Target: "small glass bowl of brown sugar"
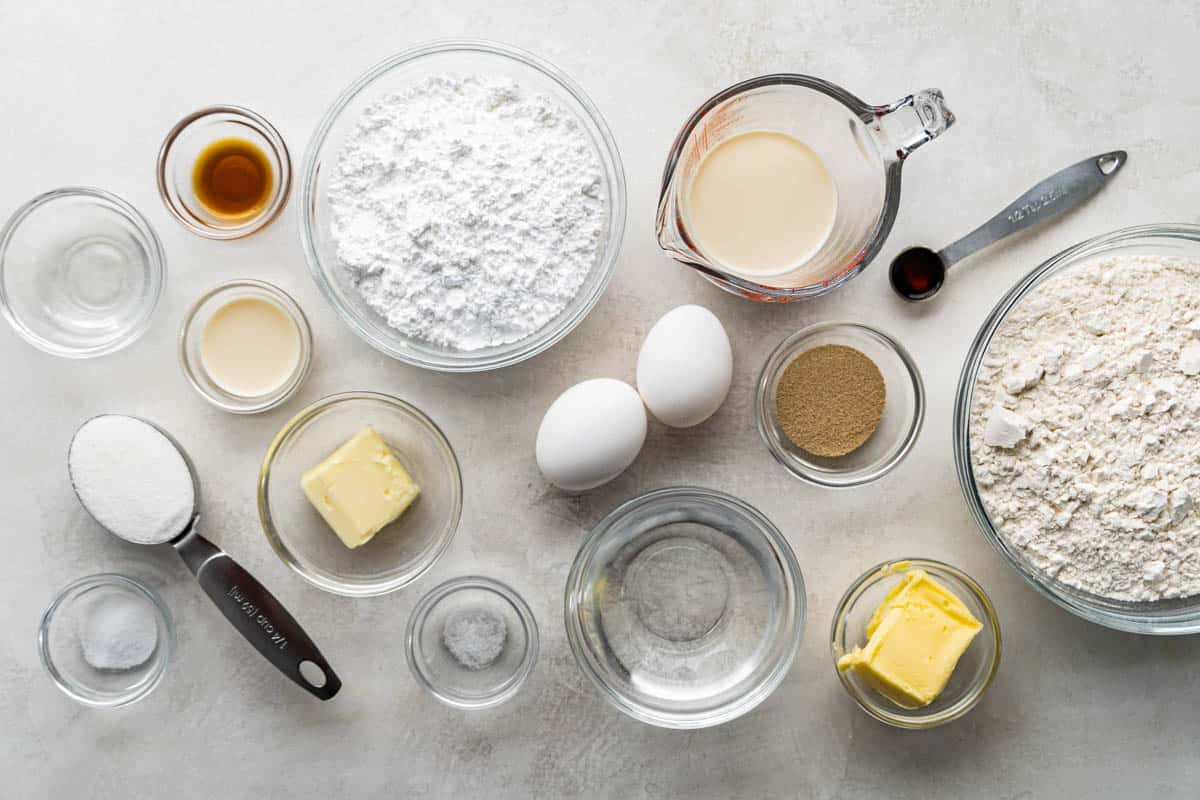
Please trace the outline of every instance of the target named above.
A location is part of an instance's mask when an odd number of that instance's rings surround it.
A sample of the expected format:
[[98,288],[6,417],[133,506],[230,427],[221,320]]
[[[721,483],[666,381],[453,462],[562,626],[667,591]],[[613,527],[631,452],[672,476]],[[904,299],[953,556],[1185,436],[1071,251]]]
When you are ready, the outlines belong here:
[[248,109],[229,104],[203,108],[184,117],[168,133],[160,149],[157,164],[157,183],[163,202],[174,217],[194,233],[211,239],[236,239],[255,233],[270,224],[285,206],[291,187],[291,165],[288,150],[278,131],[263,117]]
[[821,486],[836,488],[858,486],[877,479],[893,469],[910,451],[921,429],[925,407],[924,385],[913,359],[896,340],[879,330],[858,323],[828,322],[810,326],[785,338],[768,357],[759,378],[755,403],[758,429],[773,456],[797,478]]

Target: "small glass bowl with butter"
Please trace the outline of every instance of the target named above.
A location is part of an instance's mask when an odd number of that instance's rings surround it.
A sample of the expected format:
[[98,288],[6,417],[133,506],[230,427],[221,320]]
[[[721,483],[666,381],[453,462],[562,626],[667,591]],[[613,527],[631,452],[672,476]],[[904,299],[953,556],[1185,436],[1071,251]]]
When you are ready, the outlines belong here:
[[203,295],[185,315],[179,332],[178,353],[181,367],[187,380],[205,400],[226,411],[238,414],[253,414],[275,408],[293,396],[310,372],[313,349],[312,334],[307,318],[292,297],[274,285],[259,280],[243,279],[221,284]]
[[[404,400],[377,393],[354,392],[329,396],[305,408],[285,425],[268,448],[259,476],[258,509],[264,532],[275,553],[296,573],[313,585],[331,593],[354,597],[382,595],[403,588],[430,569],[447,548],[458,526],[462,508],[462,482],[458,461],[448,439],[430,418]],[[399,466],[391,477],[402,475],[417,487],[416,497],[399,514],[370,535],[348,543],[345,530],[336,530],[331,524],[349,516],[355,525],[368,524],[372,514],[383,514],[382,522],[399,508],[387,497],[399,488],[395,482],[377,482],[358,472],[341,493],[323,490],[316,484],[332,462],[352,460],[356,455],[348,449],[379,441],[362,433],[368,428],[376,434]],[[319,510],[309,496],[328,501],[330,508]],[[380,453],[377,446],[363,457]]]
[[[929,729],[963,717],[981,700],[997,673],[1001,652],[1001,629],[992,602],[976,581],[955,567],[935,560],[912,558],[878,564],[852,583],[835,610],[831,633],[831,649],[836,674],[849,695],[865,713],[886,724],[905,729]],[[927,578],[916,585],[926,590],[910,604],[915,614],[881,622],[876,611],[894,604],[901,592],[920,572]],[[944,686],[937,692],[938,669],[952,669]],[[978,632],[971,636],[972,619],[978,624]],[[922,704],[927,698],[919,695],[936,694],[932,701]],[[848,666],[854,660],[866,668]],[[868,629],[873,627],[875,636],[868,636]]]

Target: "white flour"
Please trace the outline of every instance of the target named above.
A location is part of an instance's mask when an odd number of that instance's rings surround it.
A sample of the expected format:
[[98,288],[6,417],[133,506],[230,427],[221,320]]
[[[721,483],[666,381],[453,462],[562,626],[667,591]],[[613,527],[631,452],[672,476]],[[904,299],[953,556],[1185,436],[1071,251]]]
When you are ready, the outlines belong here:
[[1111,256],[1080,265],[1045,282],[1014,309],[991,342],[977,380],[971,423],[971,453],[981,495],[996,528],[1038,568],[1075,587],[1116,600],[1147,601],[1200,594],[1200,514],[1192,507],[1200,492],[1200,333],[1200,263],[1164,257]]
[[576,295],[596,259],[604,235],[606,204],[601,167],[588,135],[569,110],[550,96],[533,93],[507,78],[435,76],[369,105],[344,143],[329,190],[337,255],[365,303],[402,333],[437,346],[473,350],[522,340],[556,318]]

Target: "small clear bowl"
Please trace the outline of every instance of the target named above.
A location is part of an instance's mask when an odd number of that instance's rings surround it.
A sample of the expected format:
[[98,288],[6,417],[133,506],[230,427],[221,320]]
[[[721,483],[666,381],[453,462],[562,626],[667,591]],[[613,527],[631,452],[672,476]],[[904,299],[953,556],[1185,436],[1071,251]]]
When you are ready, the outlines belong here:
[[[42,664],[58,688],[77,702],[90,706],[112,708],[131,704],[145,697],[161,682],[174,647],[175,631],[169,611],[157,594],[139,581],[117,574],[99,574],[76,580],[61,591],[44,613],[38,633],[38,648]],[[154,620],[156,641],[146,661],[127,669],[115,669],[105,665],[94,666],[84,655],[84,641],[92,641],[88,633],[88,621],[100,613],[127,617],[132,613]],[[96,654],[91,661],[101,660]]]
[[[181,367],[187,380],[203,398],[219,408],[235,414],[253,414],[277,407],[292,397],[306,379],[311,367],[313,344],[310,325],[302,310],[290,295],[272,284],[252,279],[242,279],[221,284],[203,295],[191,308],[185,316],[180,329],[178,352]],[[272,303],[286,314],[295,326],[300,340],[300,355],[293,373],[276,389],[266,394],[247,396],[233,393],[220,385],[210,377],[201,356],[201,342],[206,326],[215,313],[230,302],[248,298],[256,298]]]
[[636,720],[667,728],[692,729],[717,725],[745,714],[767,698],[780,684],[791,667],[803,633],[806,603],[803,579],[792,550],[778,529],[757,510],[730,495],[702,488],[682,487],[657,490],[624,503],[601,521],[584,542],[569,572],[565,597],[567,640],[580,667],[613,705]]
[[[310,405],[286,423],[270,445],[263,462],[258,485],[258,509],[264,532],[273,549],[294,572],[316,587],[335,594],[356,597],[381,595],[400,589],[424,574],[446,550],[459,524],[462,507],[462,481],[458,462],[449,441],[435,423],[420,410],[400,399],[377,393],[357,392],[329,396]],[[420,489],[420,497],[395,521],[379,532],[371,541],[349,550],[310,503],[301,488],[301,476],[369,424],[383,439]]]
[[165,257],[160,241],[145,218],[130,204],[109,192],[89,187],[67,187],[38,195],[15,212],[0,232],[0,310],[18,334],[37,349],[65,358],[88,358],[115,352],[136,341],[149,327],[165,282]]
[[[831,648],[835,672],[846,691],[862,710],[879,721],[895,727],[910,729],[928,729],[953,721],[965,715],[981,700],[997,673],[1001,654],[1001,630],[996,612],[989,598],[977,582],[957,568],[938,561],[914,558],[881,563],[870,569],[851,584],[835,608],[831,632]],[[854,673],[837,669],[838,659],[866,641],[866,628],[871,616],[908,569],[923,569],[960,599],[983,626],[960,659],[945,689],[929,706],[913,709],[903,708],[877,692]]]
[[[499,581],[483,577],[470,576],[450,580],[440,585],[421,598],[410,617],[406,631],[406,654],[410,669],[420,686],[441,702],[459,709],[474,710],[493,707],[513,697],[521,688],[533,670],[539,651],[539,637],[536,621],[526,602],[512,589]],[[452,614],[476,610],[490,612],[504,620],[507,633],[503,647],[495,661],[480,669],[472,669],[460,663],[444,643],[443,632]]]
[[1200,260],[1200,226],[1187,224],[1156,224],[1121,229],[1083,241],[1049,258],[1018,281],[997,303],[982,325],[963,363],[954,408],[953,436],[955,464],[960,486],[970,512],[984,536],[1026,582],[1056,604],[1083,619],[1112,629],[1147,635],[1187,635],[1200,633],[1200,595],[1159,601],[1135,602],[1110,599],[1069,585],[1033,565],[1020,548],[1012,545],[991,519],[976,484],[971,455],[972,412],[977,375],[994,336],[1013,309],[1055,275],[1094,259],[1117,256],[1158,256]]
[[[768,357],[758,379],[755,407],[759,432],[773,456],[796,477],[813,484],[831,488],[853,487],[874,481],[895,468],[911,450],[921,430],[925,409],[925,394],[922,380],[912,357],[895,339],[879,330],[861,324],[845,322],[826,322],[807,327],[785,338]],[[878,428],[862,446],[847,455],[835,458],[815,456],[796,446],[783,431],[777,414],[776,393],[782,373],[798,354],[818,346],[832,344],[845,345],[859,350],[878,366],[886,386],[886,404]]]
[[[169,132],[160,147],[156,170],[159,193],[169,212],[190,231],[207,238],[225,240],[245,237],[266,227],[277,217],[286,204],[291,188],[291,162],[286,144],[274,126],[262,116],[249,109],[232,105],[216,105],[197,110],[180,120]],[[274,172],[270,197],[254,215],[229,218],[212,213],[197,199],[193,185],[193,170],[199,155],[211,143],[228,138],[243,139],[258,147],[270,163]]]
[[[513,47],[479,40],[452,40],[423,44],[390,57],[359,77],[339,96],[317,127],[306,154],[300,188],[301,239],[308,266],[319,289],[349,327],[376,349],[397,360],[427,369],[450,372],[476,372],[510,366],[545,351],[572,331],[596,305],[615,270],[626,219],[626,192],[624,174],[615,140],[594,104],[571,78],[541,58]],[[385,94],[397,92],[431,75],[474,73],[508,77],[559,101],[575,118],[589,138],[604,175],[603,190],[608,200],[605,240],[575,298],[547,325],[524,339],[512,343],[468,351],[449,349],[411,338],[392,327],[359,296],[346,270],[339,265],[332,233],[328,190],[345,137],[357,127],[362,110]]]

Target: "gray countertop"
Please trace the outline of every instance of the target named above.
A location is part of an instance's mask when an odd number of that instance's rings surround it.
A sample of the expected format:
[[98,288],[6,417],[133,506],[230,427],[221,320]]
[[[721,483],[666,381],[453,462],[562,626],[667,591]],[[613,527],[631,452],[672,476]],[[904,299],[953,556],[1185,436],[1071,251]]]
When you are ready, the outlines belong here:
[[[1144,639],[1078,621],[1034,593],[993,552],[968,518],[953,472],[950,428],[954,387],[967,346],[991,305],[1016,278],[1062,247],[1118,226],[1197,219],[1200,25],[1194,2],[961,3],[957,0],[758,2],[339,1],[296,4],[107,0],[75,5],[0,0],[5,123],[0,133],[0,215],[53,186],[88,183],[122,194],[150,218],[168,252],[169,282],[152,328],[139,343],[114,356],[76,363],[47,357],[0,329],[0,404],[5,417],[0,496],[8,555],[0,561],[0,763],[5,797],[371,797],[375,796],[951,798],[1196,797],[1200,639]],[[230,244],[197,239],[169,217],[156,195],[152,164],[162,136],[181,115],[205,104],[234,101],[261,111],[279,127],[298,161],[316,121],[343,86],[377,60],[424,39],[483,35],[535,50],[577,78],[609,121],[624,159],[629,191],[628,231],[614,281],[590,317],[567,339],[534,360],[488,375],[431,374],[390,361],[357,339],[319,296],[300,254],[295,203],[267,232]],[[930,86],[942,88],[959,124],[908,162],[898,223],[878,262],[839,293],[814,302],[765,307],[724,294],[659,252],[652,231],[660,169],[678,125],[713,90],[771,70],[825,76],[874,103]],[[749,715],[714,729],[679,733],[641,725],[611,709],[575,667],[561,623],[562,582],[584,532],[617,504],[648,489],[683,482],[720,488],[755,504],[787,534],[808,581],[808,628],[794,667],[778,691]],[[268,441],[292,412],[322,395],[357,388],[394,393],[429,411],[445,429],[462,462],[466,495],[461,529],[446,557],[410,589],[361,601],[324,594],[292,575],[265,543],[254,508],[255,476]],[[205,487],[205,531],[269,586],[307,627],[346,682],[336,701],[319,704],[276,673],[219,616],[170,549],[135,548],[101,532],[82,512],[67,483],[64,447],[81,419],[104,410],[143,414],[167,427],[193,454]],[[827,639],[832,608],[849,582],[874,562],[912,554],[960,565],[990,591],[1004,627],[1004,659],[995,686],[968,718],[930,733],[886,729],[853,706],[833,674]],[[924,432],[907,461],[876,485],[835,494],[797,483],[774,462],[756,435],[751,410],[753,378],[771,346],[799,326],[836,317],[876,324],[906,343],[922,369],[930,399]],[[734,343],[734,389],[716,417],[685,432],[653,425],[640,459],[614,483],[577,497],[555,491],[540,478],[531,449],[540,414],[560,391],[585,377],[632,378],[640,339],[661,313],[685,301],[706,305],[724,321]],[[33,641],[40,613],[63,584],[107,569],[142,577],[162,592],[178,624],[178,651],[162,687],[142,702],[117,712],[84,709],[59,693],[39,667]],[[316,337],[315,371],[296,399],[269,414],[237,418],[210,407],[188,387],[176,364],[175,334],[187,304],[216,282],[250,275],[275,282],[294,294],[310,316]],[[418,596],[444,579],[471,572],[506,580],[527,598],[542,627],[542,656],[528,687],[509,704],[478,714],[447,709],[420,692],[403,661],[403,627]],[[1085,156],[1122,146],[1131,153],[1125,172],[1095,201],[1058,224],[961,264],[935,303],[912,308],[891,297],[883,264],[909,244],[943,245],[978,224],[1042,177]]]

